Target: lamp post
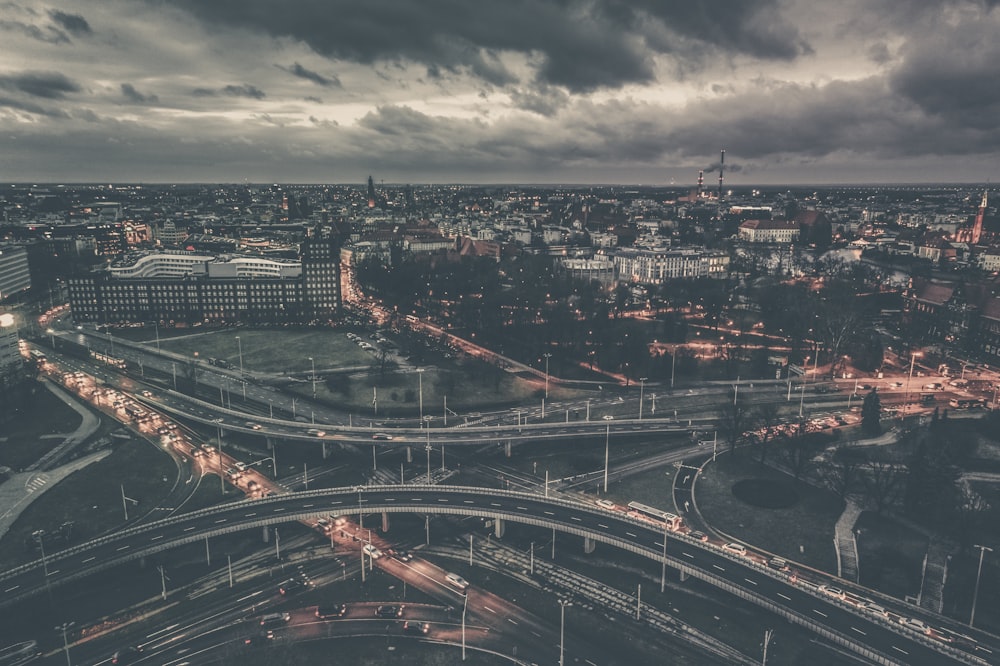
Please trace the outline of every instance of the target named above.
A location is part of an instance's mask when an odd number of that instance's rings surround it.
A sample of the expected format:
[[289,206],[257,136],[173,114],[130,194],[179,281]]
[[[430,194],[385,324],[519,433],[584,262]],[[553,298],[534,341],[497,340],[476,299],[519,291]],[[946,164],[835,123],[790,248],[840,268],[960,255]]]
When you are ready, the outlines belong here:
[[604,485],[604,493],[607,494],[608,490],[608,478],[609,456],[610,423],[608,423],[606,427],[606,445],[605,454]]
[[419,418],[421,422],[423,421],[422,400],[422,375],[425,369],[423,368],[417,368],[416,371],[418,374],[418,398]]
[[315,363],[313,357],[308,357],[308,359],[311,363],[311,369],[312,391],[312,396],[314,400],[316,397],[316,380]]
[[567,600],[559,599],[558,602],[560,606],[560,614],[561,618],[560,623],[560,641],[559,662],[559,666],[564,666],[564,639],[565,617],[565,607],[572,604]]
[[640,390],[639,413],[639,420],[641,420],[643,411],[644,389],[644,382],[648,379],[645,377],[640,377]]
[[223,494],[225,493],[224,473],[223,466],[223,448],[221,418],[218,418],[214,420],[217,426],[218,444],[219,473],[220,483],[220,488]]
[[548,399],[549,368],[549,360],[553,354],[547,352],[542,355],[545,357],[545,398]]
[[905,397],[903,406],[902,407],[904,417],[909,404],[910,394],[910,383],[912,379],[916,357],[923,355],[919,352],[911,352],[911,361],[905,389]]
[[463,608],[462,617],[462,660],[465,661],[466,657],[466,615],[468,600],[468,592],[464,596]]
[[242,352],[241,341],[240,336],[235,336],[238,346],[239,363],[240,373],[241,379],[244,375],[243,359]]
[[54,628],[58,631],[61,631],[64,645],[64,650],[66,658],[67,666],[72,666],[72,664],[68,648],[67,630],[75,625],[75,622],[65,622]]
[[982,568],[984,553],[987,551],[993,552],[993,549],[982,545],[975,545],[972,547],[980,549],[980,555],[975,586],[969,623],[969,626],[972,627],[974,622],[979,586]]

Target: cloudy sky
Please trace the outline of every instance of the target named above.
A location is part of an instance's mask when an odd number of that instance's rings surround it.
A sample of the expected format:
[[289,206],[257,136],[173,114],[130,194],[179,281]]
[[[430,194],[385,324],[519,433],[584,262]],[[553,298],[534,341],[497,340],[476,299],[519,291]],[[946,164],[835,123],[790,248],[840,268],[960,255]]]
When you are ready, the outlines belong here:
[[720,149],[725,147],[728,184],[1000,181],[1000,0],[314,0],[81,0],[48,5],[46,0],[0,0],[0,181],[217,182],[361,182],[369,175],[389,182],[689,184],[703,168],[712,183]]

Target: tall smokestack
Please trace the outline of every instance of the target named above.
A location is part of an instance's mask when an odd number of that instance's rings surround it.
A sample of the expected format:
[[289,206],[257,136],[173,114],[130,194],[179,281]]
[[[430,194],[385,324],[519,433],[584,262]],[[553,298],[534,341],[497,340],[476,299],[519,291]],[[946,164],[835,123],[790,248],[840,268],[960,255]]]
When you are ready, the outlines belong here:
[[718,199],[721,200],[722,198],[723,187],[724,173],[724,167],[725,149],[722,149],[720,156],[720,163],[718,183]]
[[703,190],[704,182],[704,170],[699,170],[697,185],[697,198],[701,198]]

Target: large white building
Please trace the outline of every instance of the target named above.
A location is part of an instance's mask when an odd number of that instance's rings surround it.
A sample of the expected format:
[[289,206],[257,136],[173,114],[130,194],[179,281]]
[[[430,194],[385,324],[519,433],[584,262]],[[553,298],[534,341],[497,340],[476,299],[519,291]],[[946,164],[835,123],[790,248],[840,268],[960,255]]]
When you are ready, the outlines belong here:
[[727,253],[697,248],[682,248],[658,250],[648,250],[632,248],[623,248],[615,252],[614,263],[619,281],[646,284],[656,284],[671,278],[688,278],[701,277],[724,278],[728,275],[729,257]]
[[29,289],[31,285],[27,254],[25,248],[13,245],[0,245],[0,302],[16,294]]
[[740,225],[738,232],[739,239],[751,243],[764,243],[787,244],[798,241],[800,233],[800,224],[794,221],[772,219],[770,220],[747,220]]
[[110,268],[111,277],[118,279],[159,278],[176,278],[188,276],[229,277],[237,278],[296,277],[301,274],[301,265],[299,261],[290,260],[270,259],[256,256],[228,255],[217,256],[180,251],[167,251],[163,252],[143,252],[131,253],[115,261]]

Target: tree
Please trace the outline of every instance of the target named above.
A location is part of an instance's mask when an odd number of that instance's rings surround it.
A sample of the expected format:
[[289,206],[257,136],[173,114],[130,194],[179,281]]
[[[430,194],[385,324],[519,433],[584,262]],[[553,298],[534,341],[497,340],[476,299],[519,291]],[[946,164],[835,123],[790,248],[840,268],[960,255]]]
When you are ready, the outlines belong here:
[[862,479],[866,493],[866,497],[875,507],[877,513],[881,514],[898,499],[904,478],[904,471],[897,463],[880,460],[870,460],[865,466]]
[[854,493],[860,481],[861,462],[858,456],[846,446],[842,445],[836,449],[830,460],[823,463],[816,470],[826,486],[843,500],[845,500]]
[[865,397],[862,407],[862,429],[864,433],[870,436],[876,436],[881,434],[881,426],[880,422],[881,414],[881,402],[876,389],[874,387]]
[[745,405],[744,401],[737,398],[732,401],[728,401],[718,409],[718,420],[720,433],[728,444],[731,453],[735,451],[736,447],[747,439],[747,431],[753,428],[753,416],[751,410]]
[[760,464],[764,465],[767,450],[767,446],[770,440],[773,436],[780,422],[778,406],[773,403],[765,403],[757,407],[754,413],[754,417],[760,429],[759,435],[755,441],[760,451]]

